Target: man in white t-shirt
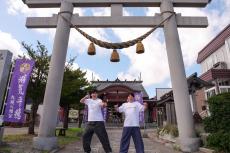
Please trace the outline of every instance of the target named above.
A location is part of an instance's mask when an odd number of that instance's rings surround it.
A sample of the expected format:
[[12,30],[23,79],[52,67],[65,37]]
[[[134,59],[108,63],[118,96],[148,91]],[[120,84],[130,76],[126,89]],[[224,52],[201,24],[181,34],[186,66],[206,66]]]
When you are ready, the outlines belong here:
[[84,131],[83,138],[83,146],[85,153],[90,153],[91,151],[91,146],[90,148],[92,137],[94,133],[95,132],[99,139],[106,153],[111,153],[112,151],[108,137],[105,127],[104,123],[104,119],[102,113],[101,108],[107,106],[107,103],[103,102],[101,99],[97,98],[97,91],[95,90],[94,89],[91,93],[91,98],[87,95],[79,101],[82,103],[86,104],[88,107],[88,121],[86,127]]
[[118,111],[125,114],[125,119],[124,124],[121,141],[120,144],[120,153],[128,153],[128,152],[130,141],[131,136],[132,136],[135,147],[137,153],[144,153],[144,146],[140,130],[139,119],[139,114],[140,112],[145,110],[147,106],[146,104],[143,105],[136,101],[134,101],[134,94],[132,93],[130,93],[125,104],[124,102],[119,108],[116,104],[115,109]]

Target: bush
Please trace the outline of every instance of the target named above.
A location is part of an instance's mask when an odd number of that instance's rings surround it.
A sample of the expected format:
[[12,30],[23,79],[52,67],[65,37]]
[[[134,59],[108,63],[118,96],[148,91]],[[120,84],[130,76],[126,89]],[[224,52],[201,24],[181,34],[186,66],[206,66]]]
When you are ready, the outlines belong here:
[[230,149],[230,132],[226,133],[227,132],[219,131],[221,132],[214,133],[209,136],[208,135],[207,141],[207,145],[215,149],[216,151],[221,152],[221,151],[227,153],[229,153]]
[[211,115],[211,116],[204,119],[204,125],[205,131],[210,133],[207,140],[207,145],[213,148],[217,151],[220,152],[222,151],[228,153],[230,152],[230,93],[223,93],[225,94],[220,94],[216,96],[214,96],[209,99],[208,100],[209,108]]
[[204,119],[204,127],[207,132],[213,133],[221,130],[226,131],[230,131],[230,93],[226,93],[211,97],[208,101],[210,113],[211,113],[211,116]]

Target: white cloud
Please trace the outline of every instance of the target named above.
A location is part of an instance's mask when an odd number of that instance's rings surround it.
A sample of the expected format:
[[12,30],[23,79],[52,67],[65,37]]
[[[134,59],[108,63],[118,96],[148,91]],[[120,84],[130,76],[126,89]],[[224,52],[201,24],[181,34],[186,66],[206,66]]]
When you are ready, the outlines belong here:
[[172,85],[170,80],[167,84],[168,89],[169,88],[172,88]]
[[8,50],[12,52],[14,57],[18,57],[16,56],[21,55],[23,54],[21,50],[21,46],[19,42],[14,38],[13,37],[11,34],[0,31],[0,50]]
[[[132,48],[122,50],[122,54],[126,55],[130,59],[130,63],[129,68],[127,72],[120,72],[118,75],[119,78],[124,79],[129,79],[133,80],[139,77],[140,71],[142,74],[142,78],[144,81],[144,85],[148,86],[157,83],[162,83],[170,77],[169,73],[167,57],[165,48],[164,39],[161,38],[163,34],[161,30],[157,30],[157,31],[145,40],[143,42],[146,52],[140,56],[135,53],[135,47],[130,47]],[[212,7],[212,9],[188,8],[176,8],[175,11],[182,14],[184,16],[208,16],[209,22],[209,28],[199,28],[195,29],[191,28],[179,28],[179,33],[185,65],[187,68],[196,63],[197,54],[212,38],[228,24],[230,23],[230,18],[228,18],[230,11],[230,0],[219,0],[219,4],[220,3],[224,5],[220,8]],[[22,3],[22,1],[8,0],[8,12],[13,15],[22,14],[26,17],[27,16],[49,16],[54,13],[57,13],[58,9],[28,9],[27,6]],[[90,42],[74,30],[72,29],[69,43],[69,47],[73,49],[78,53],[83,54],[87,49]],[[126,41],[137,37],[149,30],[144,28],[139,29],[135,28],[122,28],[117,28],[112,30],[117,38],[121,41]],[[106,40],[106,38],[110,38],[104,29],[94,28],[85,28],[84,31],[93,36],[97,38],[102,40]],[[93,15],[98,16],[106,16],[110,15],[110,9],[97,8],[91,10]],[[146,16],[152,16],[156,13],[160,13],[159,8],[146,8]],[[54,34],[54,30],[40,29],[37,31],[43,34],[48,34],[51,40],[53,40]],[[106,55],[103,53],[110,53],[96,46],[98,55]],[[78,13],[82,15],[87,13],[82,9],[73,11]],[[92,71],[88,69],[87,74],[89,79],[92,78]],[[123,14],[127,16],[132,15],[125,9]],[[96,72],[94,76],[97,76]],[[99,79],[101,77],[98,75]],[[208,5],[212,5],[212,3]]]
[[[80,69],[84,72],[86,72],[86,77],[88,81],[92,81],[92,77],[93,79],[94,80],[101,80],[101,78],[99,74],[92,70],[88,69]],[[73,63],[73,69],[78,69],[79,67],[78,63],[74,62],[76,63]]]
[[179,35],[180,37],[182,50],[185,63],[186,66],[190,66],[195,63],[198,55],[198,52],[220,32],[226,25],[230,23],[230,18],[226,18],[230,13],[230,3],[227,1],[222,1],[224,5],[224,10],[222,13],[221,11],[216,9],[212,10],[208,10],[196,9],[182,8],[184,9],[176,9],[176,11],[181,12],[185,16],[190,16],[188,15],[197,16],[206,16],[208,17],[209,25],[207,28],[197,28],[199,29],[193,28],[183,28],[179,29]]
[[[208,41],[213,34],[212,31],[212,29],[208,28],[180,28],[178,29],[181,45],[184,61],[185,66],[188,67],[195,63],[196,63],[196,59],[199,51],[208,43]],[[209,14],[200,9],[194,8],[179,8],[174,10],[177,12],[182,12],[182,15],[185,16],[208,16]]]
[[[145,53],[143,54],[136,54],[135,51],[135,46],[130,48],[131,49],[124,49],[124,54],[126,54],[129,58],[131,62],[128,72],[122,72],[118,74],[119,78],[128,79],[134,80],[132,79],[137,78],[138,78],[141,72],[142,78],[142,80],[144,80],[143,84],[146,86],[153,85],[151,84],[162,82],[165,80],[169,73],[165,48],[163,44],[157,39],[156,38],[156,34],[155,37],[151,36],[142,42],[144,44],[145,48]],[[129,29],[130,33],[137,31],[139,29]],[[122,31],[117,31],[116,29],[116,33],[122,33]]]
[[[9,0],[7,1],[8,9],[7,8],[8,12],[10,15],[22,15],[26,17],[44,17],[51,16],[59,11],[60,10],[56,8],[48,9],[29,9],[21,0],[17,1],[13,0]],[[81,54],[86,52],[89,44],[89,41],[80,34],[74,29],[71,29],[71,31],[69,41],[69,47],[76,51],[76,52]],[[104,29],[94,28],[89,28],[85,29],[81,29],[83,30],[92,36],[99,39],[104,40],[105,40],[106,34]],[[37,32],[41,34],[47,34],[52,43],[55,35],[55,29],[33,29]],[[96,9],[92,9],[92,14],[95,16],[106,16],[110,15],[110,9],[106,8],[107,9],[97,8]],[[86,71],[86,76],[88,81],[92,81],[92,73],[93,75],[94,80],[101,79],[100,75],[93,71],[89,69],[82,69],[82,71]],[[84,9],[75,8],[74,10],[74,14],[78,13],[81,16],[87,13]],[[96,46],[97,51],[97,55],[104,55],[105,50]],[[76,63],[74,63],[73,68],[76,69],[80,66]],[[12,42],[8,44],[10,44],[13,42],[11,41]],[[1,41],[1,36],[0,39]],[[19,46],[20,48],[20,43]]]
[[[71,31],[69,43],[69,46],[74,49],[79,53],[81,54],[87,52],[90,41],[87,39],[74,29],[71,30]],[[106,41],[107,34],[103,28],[81,28],[81,30],[82,30],[91,36],[100,40],[105,41]],[[105,9],[101,8],[95,8],[91,10],[93,16],[109,16],[110,14],[110,9],[106,8]],[[107,51],[106,53],[104,48],[100,48],[99,46],[95,46],[96,48],[96,54],[100,56],[106,56],[107,54],[108,53]],[[85,11],[84,14],[86,13]],[[105,52],[106,54],[104,54]]]
[[[32,9],[27,7],[21,0],[17,1],[13,0],[9,0],[7,3],[8,7],[8,13],[12,15],[19,15],[17,14],[23,15],[26,17],[43,17],[52,16],[53,14],[57,14],[59,10],[58,8],[52,8],[46,9],[48,8],[36,9]],[[71,31],[69,41],[69,47],[71,48],[78,53],[82,54],[86,52],[89,44],[89,41],[80,34],[74,29],[71,29]],[[104,29],[96,28],[84,28],[86,29],[81,29],[90,35],[96,38],[101,40],[105,40],[106,34]],[[33,29],[37,32],[41,34],[45,34],[47,35],[52,43],[55,35],[55,29],[49,29],[45,28],[47,29]],[[110,15],[110,9],[108,8],[105,9],[101,8],[95,8],[91,10],[93,15],[96,16],[106,16]],[[88,12],[84,11],[87,9],[83,9],[75,8],[74,10],[74,14],[78,13],[81,16],[86,14]],[[105,50],[96,46],[97,51],[97,55],[101,56],[104,55]]]
[[16,15],[20,12],[24,14],[28,13],[29,11],[28,7],[26,5],[25,6],[21,0],[16,0],[18,1],[13,0],[9,0],[6,2],[8,6],[7,12],[8,10],[8,13],[12,15]]
[[[82,54],[87,52],[90,41],[83,36],[74,29],[71,30],[71,31],[69,43],[69,47],[70,47],[75,50],[77,51],[75,52]],[[106,35],[105,30],[97,28],[83,28],[85,29],[81,29],[90,35],[100,40],[107,40],[105,39]],[[99,47],[95,45],[96,49],[96,54],[100,56],[105,56],[105,49]]]
[[[188,67],[196,63],[197,56],[199,51],[220,31],[228,24],[230,23],[230,18],[226,18],[230,13],[230,1],[226,1],[222,0],[222,3],[224,3],[224,11],[221,13],[219,9],[208,10],[193,8],[183,8],[175,9],[176,12],[180,13],[184,16],[207,16],[209,21],[209,28],[182,28],[178,29],[180,38],[182,50],[185,66]],[[144,41],[146,52],[142,55],[137,55],[129,52],[125,53],[129,58],[131,62],[128,72],[120,72],[118,77],[130,79],[138,78],[139,73],[142,72],[142,77],[144,81],[144,86],[152,85],[155,83],[163,83],[166,79],[170,77],[168,66],[168,60],[167,62],[164,40],[162,43],[159,38],[160,37],[156,38],[157,34],[153,34],[156,36],[152,36]],[[129,29],[129,35],[124,38],[124,33],[128,32],[124,30],[114,30],[114,31],[121,40],[125,39],[128,40],[135,37],[144,31],[137,29]],[[160,11],[158,9],[148,8],[146,14],[146,15],[151,16]],[[171,86],[170,82],[165,86]]]
[[[128,56],[130,60],[131,63],[128,72],[120,72],[118,75],[119,78],[124,79],[131,79],[131,80],[139,78],[140,72],[142,76],[143,83],[145,86],[149,86],[156,83],[163,82],[169,75],[169,69],[168,69],[166,53],[164,44],[162,44],[158,38],[159,38],[160,30],[157,30],[142,42],[144,44],[145,48],[145,53],[143,54],[136,54],[135,51],[135,46],[123,50],[122,53]],[[122,29],[118,28],[120,29],[113,29],[114,32],[121,41],[125,41],[130,40],[136,38],[145,33],[150,29],[144,28],[136,28]],[[127,16],[130,15],[126,11]],[[130,33],[125,35],[124,34],[124,33]]]
[[92,14],[95,16],[110,16],[111,13],[110,12],[111,9],[107,7],[108,8],[96,8],[92,9]]
[[[87,69],[82,71],[86,71],[86,77],[88,81],[97,80],[102,80],[99,74],[94,71],[90,70],[91,69]],[[93,78],[93,79],[92,80],[92,78]]]
[[8,0],[7,3],[8,9],[7,9],[9,14],[12,15],[18,15],[18,14],[26,16],[50,16],[55,13],[58,13],[56,12],[60,9],[54,8],[50,8],[46,9],[42,8],[44,9],[35,8],[31,9],[33,8],[28,8],[27,5],[26,5],[21,1],[23,0]]

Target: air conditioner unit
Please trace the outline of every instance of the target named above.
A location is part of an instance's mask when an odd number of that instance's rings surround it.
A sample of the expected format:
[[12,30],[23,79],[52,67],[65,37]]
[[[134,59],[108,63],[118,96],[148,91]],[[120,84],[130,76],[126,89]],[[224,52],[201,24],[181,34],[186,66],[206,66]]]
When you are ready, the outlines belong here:
[[212,68],[217,69],[227,69],[227,64],[224,62],[218,62],[212,66],[214,67]]

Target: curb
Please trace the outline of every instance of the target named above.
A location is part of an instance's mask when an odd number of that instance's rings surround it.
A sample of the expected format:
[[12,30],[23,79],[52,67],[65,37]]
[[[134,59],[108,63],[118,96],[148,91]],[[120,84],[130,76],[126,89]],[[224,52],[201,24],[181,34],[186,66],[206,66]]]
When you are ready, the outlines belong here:
[[64,149],[65,147],[64,145],[63,147],[59,147],[50,151],[50,153],[56,153]]
[[209,149],[207,148],[201,147],[200,146],[199,151],[202,151],[204,153],[214,153],[214,150]]

